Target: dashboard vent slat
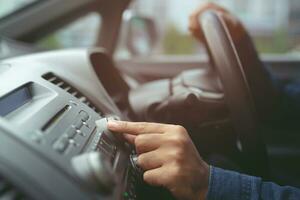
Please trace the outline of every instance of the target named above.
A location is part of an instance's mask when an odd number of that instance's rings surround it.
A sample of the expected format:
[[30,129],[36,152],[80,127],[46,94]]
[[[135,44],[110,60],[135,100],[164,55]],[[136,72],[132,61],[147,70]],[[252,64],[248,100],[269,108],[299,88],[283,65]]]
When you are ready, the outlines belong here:
[[67,87],[63,89],[68,92],[71,90],[71,87],[67,86]]
[[[85,104],[96,112],[101,116],[102,116],[102,112],[85,96],[79,91],[75,88],[59,77],[52,73],[47,73],[42,76],[44,79],[59,87],[70,94],[75,97],[80,101]],[[1,200],[1,197],[0,199]]]
[[56,77],[52,77],[52,78],[48,80],[51,82],[55,82],[56,81]]

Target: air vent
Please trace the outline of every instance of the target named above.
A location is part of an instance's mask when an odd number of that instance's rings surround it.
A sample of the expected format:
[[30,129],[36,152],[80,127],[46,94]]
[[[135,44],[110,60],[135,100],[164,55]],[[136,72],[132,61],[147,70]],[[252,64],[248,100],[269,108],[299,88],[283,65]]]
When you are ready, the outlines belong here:
[[69,93],[75,97],[80,101],[88,106],[100,115],[102,115],[101,111],[86,97],[79,91],[63,80],[54,74],[52,73],[48,73],[42,76],[42,77],[48,81],[52,83]]
[[4,178],[0,177],[0,199],[7,200],[30,200],[25,195],[16,188],[6,181]]

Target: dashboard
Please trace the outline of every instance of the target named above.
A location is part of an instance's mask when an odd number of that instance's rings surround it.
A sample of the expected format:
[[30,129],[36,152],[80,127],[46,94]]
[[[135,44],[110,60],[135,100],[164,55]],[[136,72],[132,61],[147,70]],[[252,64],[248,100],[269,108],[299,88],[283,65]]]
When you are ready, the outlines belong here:
[[102,67],[99,60],[98,65],[91,61],[91,57],[103,57],[106,52],[102,49],[73,49],[42,53],[8,59],[0,62],[0,195],[0,199],[53,199],[57,200],[74,199],[136,199],[139,180],[138,169],[135,164],[136,158],[131,146],[107,130],[106,123],[109,118],[128,120],[126,116],[123,116],[102,85],[98,75],[95,71]]

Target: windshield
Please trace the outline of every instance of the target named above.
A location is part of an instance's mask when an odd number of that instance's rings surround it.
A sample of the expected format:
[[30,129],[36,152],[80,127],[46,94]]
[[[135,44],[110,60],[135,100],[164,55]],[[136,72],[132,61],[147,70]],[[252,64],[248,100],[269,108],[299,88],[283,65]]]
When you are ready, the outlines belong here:
[[[287,53],[300,51],[300,0],[209,0],[223,6],[229,10],[241,20],[250,33],[255,43],[257,48],[260,53]],[[156,23],[158,34],[158,43],[150,54],[157,55],[187,55],[203,53],[203,47],[196,41],[191,36],[188,29],[189,15],[202,3],[206,0],[188,0],[184,1],[180,0],[134,0],[129,8],[132,13],[136,13],[140,15],[150,17]],[[126,55],[121,48],[119,55]]]
[[39,1],[37,0],[0,0],[0,19],[6,17],[6,16],[18,11],[23,8],[33,3]]

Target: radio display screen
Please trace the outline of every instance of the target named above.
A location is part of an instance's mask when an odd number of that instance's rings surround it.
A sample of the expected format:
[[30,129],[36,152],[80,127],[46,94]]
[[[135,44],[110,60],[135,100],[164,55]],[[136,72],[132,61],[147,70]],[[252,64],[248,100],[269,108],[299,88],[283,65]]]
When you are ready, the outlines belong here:
[[18,89],[15,91],[6,95],[5,96],[0,98],[0,116],[4,117],[5,116],[10,113],[16,110],[30,101],[32,98],[29,88],[25,87],[21,87],[23,88]]

